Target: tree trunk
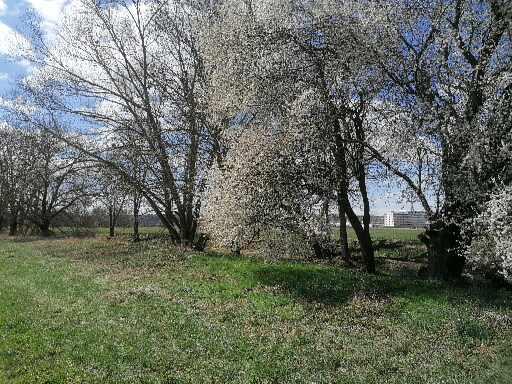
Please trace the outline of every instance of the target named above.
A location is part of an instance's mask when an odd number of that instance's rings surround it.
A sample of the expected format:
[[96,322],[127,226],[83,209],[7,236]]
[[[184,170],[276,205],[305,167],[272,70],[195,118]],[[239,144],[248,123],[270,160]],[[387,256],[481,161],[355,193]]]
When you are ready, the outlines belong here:
[[45,220],[40,224],[37,226],[39,227],[41,236],[45,237],[49,237],[50,235],[50,222],[47,220]]
[[[364,243],[364,247],[365,251],[363,255],[366,255],[366,259],[365,263],[368,271],[375,272],[375,263],[374,250],[370,232],[370,205],[367,192],[366,183],[366,179],[365,174],[363,169],[359,169],[358,176],[359,187],[363,202],[363,225],[362,242]],[[362,164],[359,164],[359,167],[362,167]]]
[[9,236],[16,236],[18,232],[18,219],[17,215],[11,215],[9,223]]
[[458,173],[465,153],[463,143],[454,147],[443,142],[443,154],[442,181],[445,198],[441,218],[434,218],[426,232],[420,238],[427,247],[428,251],[428,270],[430,278],[441,280],[451,280],[460,278],[465,266],[465,257],[460,254],[459,243],[461,239],[461,227],[455,222],[461,222],[472,215],[475,207],[466,204],[460,197],[460,186],[466,182]]
[[110,205],[108,209],[109,215],[109,236],[111,237],[115,237],[115,215],[114,208],[111,206]]
[[365,231],[359,219],[351,207],[348,195],[347,180],[347,165],[345,155],[345,145],[341,133],[336,135],[336,161],[338,176],[338,185],[339,197],[342,201],[341,206],[345,207],[345,212],[357,236],[364,262],[366,271],[370,273],[375,273],[375,264],[373,247],[369,231]]
[[458,253],[458,249],[460,236],[460,229],[457,225],[453,224],[448,225],[442,221],[437,221],[432,223],[425,233],[420,239],[425,243],[428,249],[428,266],[429,276],[434,279],[443,280],[451,280],[460,278],[464,268],[465,262],[465,258]]
[[364,128],[364,117],[359,114],[352,117],[354,124],[356,137],[358,142],[355,163],[355,173],[358,181],[359,189],[363,202],[363,226],[362,241],[364,245],[366,258],[366,265],[368,270],[375,271],[375,265],[374,250],[370,232],[370,223],[371,219],[370,212],[370,204],[368,196],[366,181],[365,150],[364,143],[366,140]]
[[348,203],[347,208],[347,215],[352,226],[355,232],[359,242],[363,259],[365,266],[366,271],[370,273],[375,273],[376,270],[375,265],[374,251],[372,242],[368,232],[365,231],[359,219]]
[[236,241],[236,240],[232,242],[231,247],[231,251],[232,255],[236,256],[240,256],[241,252],[240,242]]
[[0,214],[0,234],[3,230],[3,229],[5,222],[5,218],[3,214]]
[[180,233],[179,233],[181,244],[184,246],[193,246],[195,242],[196,231],[197,227],[196,219],[191,215],[186,214],[184,218],[180,218]]
[[133,241],[137,242],[140,241],[139,226],[139,213],[140,203],[138,198],[134,196],[133,203]]
[[339,231],[340,237],[341,257],[347,264],[351,264],[351,260],[349,247],[348,240],[347,228],[346,219],[346,208],[344,203],[344,199],[340,198],[340,193],[338,190],[338,211],[340,223]]

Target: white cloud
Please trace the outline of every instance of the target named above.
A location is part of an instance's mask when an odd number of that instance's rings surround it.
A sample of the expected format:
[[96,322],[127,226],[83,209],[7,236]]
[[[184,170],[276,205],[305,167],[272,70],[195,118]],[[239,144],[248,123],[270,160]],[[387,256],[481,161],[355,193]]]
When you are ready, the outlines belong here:
[[9,74],[7,73],[0,73],[0,81],[8,80],[9,78]]
[[4,15],[7,9],[7,6],[5,0],[0,0],[0,15]]
[[31,49],[30,42],[21,34],[13,29],[5,23],[0,22],[0,55],[15,57],[20,55],[21,53],[25,53]]
[[57,23],[62,16],[63,9],[68,2],[68,0],[25,0],[37,13],[41,17],[43,26],[45,32],[51,33],[54,29]]

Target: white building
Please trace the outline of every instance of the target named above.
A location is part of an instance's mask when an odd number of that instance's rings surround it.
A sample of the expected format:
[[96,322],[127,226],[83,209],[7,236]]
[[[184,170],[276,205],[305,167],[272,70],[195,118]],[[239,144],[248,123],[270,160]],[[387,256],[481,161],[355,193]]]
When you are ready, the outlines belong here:
[[408,212],[389,212],[385,214],[384,219],[384,227],[407,228],[423,228],[427,226],[427,217],[425,212],[421,211],[412,211]]

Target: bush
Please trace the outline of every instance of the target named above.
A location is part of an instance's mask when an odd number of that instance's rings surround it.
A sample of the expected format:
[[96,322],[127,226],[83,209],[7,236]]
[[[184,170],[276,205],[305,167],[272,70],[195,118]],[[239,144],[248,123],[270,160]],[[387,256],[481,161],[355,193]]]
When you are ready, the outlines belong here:
[[482,272],[488,276],[499,275],[509,282],[512,282],[512,186],[506,186],[492,196],[485,205],[481,214],[477,216],[467,228],[467,233],[470,234],[470,240],[465,251],[468,262],[475,270]]
[[327,236],[320,235],[313,238],[307,238],[303,235],[295,232],[274,229],[263,232],[260,236],[258,250],[265,258],[274,259],[284,258],[285,259],[321,259],[328,260],[334,258],[337,254],[338,249],[335,241]]
[[260,234],[258,250],[264,258],[274,259],[278,259],[282,258],[287,259],[304,259],[311,258],[314,254],[310,244],[304,236],[296,233],[275,229],[273,230],[268,230]]
[[331,260],[336,256],[337,252],[337,245],[335,241],[329,237],[325,236],[320,236],[309,241],[313,249],[313,254],[314,258],[319,259],[324,259]]

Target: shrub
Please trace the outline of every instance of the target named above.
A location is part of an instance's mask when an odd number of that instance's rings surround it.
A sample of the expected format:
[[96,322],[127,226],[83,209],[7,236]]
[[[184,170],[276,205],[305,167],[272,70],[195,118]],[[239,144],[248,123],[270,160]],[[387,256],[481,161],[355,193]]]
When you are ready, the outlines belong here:
[[468,227],[467,233],[471,233],[471,239],[465,250],[466,256],[469,263],[474,269],[483,272],[488,275],[499,274],[508,282],[512,282],[512,186],[505,186],[499,191],[493,194],[485,205],[481,214],[476,217]]
[[299,234],[287,231],[274,229],[272,230],[268,230],[260,234],[258,250],[265,258],[274,259],[278,259],[282,258],[287,259],[305,259],[313,256],[313,250],[305,237]]

